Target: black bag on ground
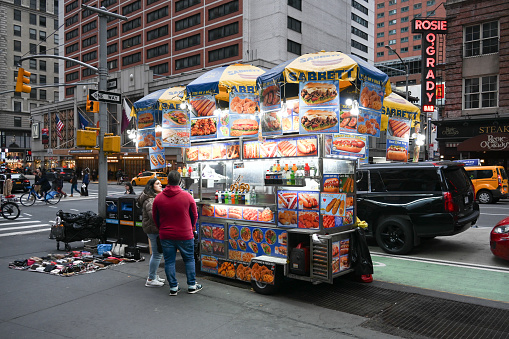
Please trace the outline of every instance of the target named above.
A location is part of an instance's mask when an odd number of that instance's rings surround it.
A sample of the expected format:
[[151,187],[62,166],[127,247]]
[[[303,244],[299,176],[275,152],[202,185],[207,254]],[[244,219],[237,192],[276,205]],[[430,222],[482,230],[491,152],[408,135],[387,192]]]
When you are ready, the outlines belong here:
[[352,243],[351,246],[351,267],[354,268],[356,275],[366,275],[373,274],[373,265],[365,235],[364,230],[358,227],[352,234],[351,239]]
[[133,246],[129,246],[125,248],[124,257],[126,258],[138,260],[141,258],[140,249],[137,247]]
[[65,238],[65,234],[64,225],[62,224],[56,224],[51,227],[51,229],[50,238],[59,241]]

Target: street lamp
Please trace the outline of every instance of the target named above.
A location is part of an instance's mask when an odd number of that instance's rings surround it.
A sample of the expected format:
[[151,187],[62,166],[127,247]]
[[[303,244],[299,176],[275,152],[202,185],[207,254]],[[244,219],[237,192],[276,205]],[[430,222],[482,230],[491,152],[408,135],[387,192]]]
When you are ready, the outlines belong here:
[[408,102],[409,98],[408,85],[409,69],[408,64],[404,62],[400,56],[393,48],[388,45],[385,45],[385,48],[392,51],[393,53],[397,55],[397,56],[401,62],[405,67],[406,73],[406,99]]

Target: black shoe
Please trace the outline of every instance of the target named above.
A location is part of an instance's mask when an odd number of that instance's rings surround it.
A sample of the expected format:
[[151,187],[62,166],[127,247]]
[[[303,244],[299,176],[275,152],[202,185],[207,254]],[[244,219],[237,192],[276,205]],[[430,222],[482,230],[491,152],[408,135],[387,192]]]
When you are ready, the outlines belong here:
[[204,287],[200,284],[196,284],[192,287],[189,287],[188,289],[188,293],[191,294],[197,293],[199,291]]

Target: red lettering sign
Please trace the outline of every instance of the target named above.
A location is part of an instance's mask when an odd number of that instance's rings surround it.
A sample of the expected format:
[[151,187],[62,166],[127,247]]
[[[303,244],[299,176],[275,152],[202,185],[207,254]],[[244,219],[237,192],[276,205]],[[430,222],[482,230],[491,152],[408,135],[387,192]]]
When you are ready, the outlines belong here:
[[414,18],[412,26],[412,33],[425,33],[429,32],[440,33],[447,33],[447,22],[446,20],[430,18]]

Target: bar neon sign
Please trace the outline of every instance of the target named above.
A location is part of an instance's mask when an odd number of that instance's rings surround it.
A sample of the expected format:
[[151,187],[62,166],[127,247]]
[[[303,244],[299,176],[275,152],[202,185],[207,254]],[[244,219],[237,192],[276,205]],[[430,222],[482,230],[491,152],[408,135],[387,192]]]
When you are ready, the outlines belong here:
[[443,34],[447,33],[447,21],[442,19],[428,18],[422,19],[416,18],[412,20],[412,33],[422,33],[422,65],[421,96],[421,104],[423,112],[433,112],[435,109],[437,92],[436,83],[436,56],[437,34]]

